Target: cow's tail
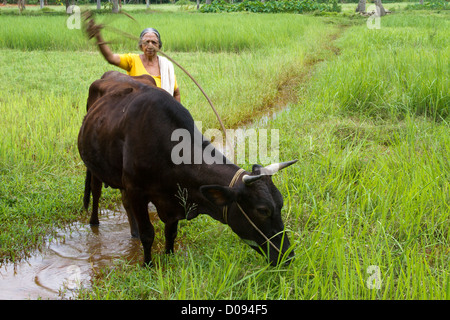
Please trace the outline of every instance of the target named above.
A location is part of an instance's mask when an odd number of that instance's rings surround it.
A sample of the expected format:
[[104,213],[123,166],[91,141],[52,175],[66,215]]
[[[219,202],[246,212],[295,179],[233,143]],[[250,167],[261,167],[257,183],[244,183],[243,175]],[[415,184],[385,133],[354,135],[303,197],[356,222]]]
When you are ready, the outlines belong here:
[[89,206],[91,190],[91,173],[87,168],[86,172],[85,187],[85,188],[83,201],[85,210],[88,210]]

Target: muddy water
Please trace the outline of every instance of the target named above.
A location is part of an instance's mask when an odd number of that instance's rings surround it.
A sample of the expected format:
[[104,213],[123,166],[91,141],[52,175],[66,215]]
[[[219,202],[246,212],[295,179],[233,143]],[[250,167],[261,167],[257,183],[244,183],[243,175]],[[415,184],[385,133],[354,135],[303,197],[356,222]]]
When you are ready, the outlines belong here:
[[[115,259],[121,258],[138,263],[142,260],[142,248],[139,240],[131,238],[129,225],[126,214],[122,207],[113,211],[104,209],[99,217],[101,225],[94,227],[78,223],[65,230],[58,232],[58,236],[46,244],[45,249],[35,253],[32,257],[18,264],[8,264],[0,267],[0,300],[13,299],[17,300],[30,299],[53,299],[70,298],[74,296],[79,286],[88,287],[97,269],[112,264]],[[156,212],[150,212],[152,220],[156,217]]]

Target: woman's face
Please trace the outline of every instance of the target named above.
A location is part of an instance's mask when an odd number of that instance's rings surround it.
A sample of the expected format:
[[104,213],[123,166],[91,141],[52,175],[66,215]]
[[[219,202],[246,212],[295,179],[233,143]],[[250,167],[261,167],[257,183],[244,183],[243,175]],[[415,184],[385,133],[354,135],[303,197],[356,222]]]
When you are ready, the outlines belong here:
[[159,43],[157,35],[154,33],[150,32],[148,33],[147,33],[143,36],[141,41],[142,45],[142,49],[145,55],[146,55],[150,57],[155,56],[157,52],[155,48],[153,47],[159,48]]

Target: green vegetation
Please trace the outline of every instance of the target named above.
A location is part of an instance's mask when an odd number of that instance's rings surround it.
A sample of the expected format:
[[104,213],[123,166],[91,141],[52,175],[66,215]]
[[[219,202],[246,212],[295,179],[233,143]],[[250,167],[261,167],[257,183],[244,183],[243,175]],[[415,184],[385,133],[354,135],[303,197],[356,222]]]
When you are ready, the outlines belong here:
[[[5,259],[18,258],[35,245],[41,243],[49,231],[71,220],[85,219],[80,200],[83,192],[84,166],[79,157],[76,145],[77,134],[83,118],[89,85],[108,70],[121,70],[107,64],[100,55],[93,43],[89,43],[80,30],[66,28],[66,18],[61,16],[4,16],[0,22],[0,39],[3,89],[9,93],[0,97],[0,132],[2,137],[0,147],[2,182],[0,197],[2,204],[0,258]],[[164,49],[193,74],[213,101],[228,128],[253,118],[252,114],[267,108],[275,98],[280,87],[289,79],[300,76],[304,71],[302,66],[306,59],[319,52],[326,39],[320,39],[324,33],[331,33],[336,29],[332,26],[317,25],[313,17],[283,15],[283,22],[276,16],[263,20],[256,15],[252,17],[237,15],[230,19],[225,16],[212,18],[201,14],[163,13],[152,15],[152,23],[163,35]],[[219,127],[214,114],[202,94],[189,78],[179,70],[177,74],[182,93],[182,102],[197,120],[202,120],[204,128]],[[138,24],[125,16],[98,15],[98,21],[113,27],[126,26],[129,34],[138,35],[148,24],[148,14],[135,14]],[[137,42],[120,36],[111,30],[105,29],[105,37],[116,52],[137,52]],[[44,207],[39,207],[39,194],[48,193],[49,204]],[[106,199],[117,200],[117,193],[107,189]],[[16,212],[29,212],[30,219],[21,221],[22,216]],[[67,189],[66,177],[70,177],[70,192],[57,186],[64,185]],[[174,32],[172,28],[186,30],[189,36]],[[262,33],[264,23],[271,23],[273,27]],[[42,222],[40,210],[46,211],[46,220]],[[216,37],[212,29],[217,24],[225,27],[216,29]],[[52,203],[50,199],[61,199],[62,203]],[[55,212],[60,210],[63,217],[58,219]],[[39,172],[50,173],[41,178]],[[21,183],[16,183],[19,176],[23,176]],[[267,37],[278,40],[267,42]],[[27,180],[36,184],[26,185]],[[61,194],[68,194],[66,201]]]
[[202,6],[200,11],[206,13],[231,12],[239,12],[244,11],[256,13],[303,13],[315,11],[321,12],[325,11],[330,12],[340,12],[341,8],[337,0],[329,0],[331,1],[322,3],[317,1],[309,0],[292,1],[292,0],[267,1],[263,2],[259,1],[246,0],[238,3],[231,3],[224,0],[214,0],[211,4]]
[[[115,32],[108,27],[124,29],[133,36],[139,35],[142,30],[150,25],[156,26],[163,36],[164,45],[163,50],[172,56],[186,67],[204,88],[219,110],[227,110],[221,112],[227,125],[233,126],[246,120],[254,113],[267,107],[275,97],[279,89],[287,80],[300,76],[304,71],[303,65],[308,57],[315,55],[328,40],[324,35],[334,32],[334,27],[315,23],[314,17],[287,14],[266,16],[263,20],[257,15],[214,15],[171,13],[162,13],[149,15],[145,14],[134,14],[136,22],[124,16],[98,15],[98,21],[108,26],[104,31],[105,38],[112,42],[111,47],[116,52],[138,52],[136,41]],[[103,73],[94,68],[98,65],[104,70],[116,68],[108,65],[98,56],[85,60],[85,53],[97,50],[92,42],[88,42],[80,30],[71,30],[65,27],[66,18],[58,16],[54,17],[28,17],[6,16],[1,21],[2,27],[0,31],[0,47],[24,51],[33,51],[33,54],[46,56],[43,51],[58,51],[83,69],[89,69],[88,75],[99,75]],[[187,76],[180,71],[176,74],[182,83],[184,92],[182,101],[205,125],[218,127],[214,114],[203,112],[210,108],[201,93]],[[74,51],[81,52],[80,57],[69,53]],[[30,28],[26,21],[36,25],[36,28]],[[86,87],[89,82],[76,82]],[[94,81],[95,76],[88,79]],[[79,93],[85,95],[84,90]]]
[[[336,57],[326,56],[326,61],[318,65],[311,81],[299,87],[299,101],[267,125],[282,130],[282,159],[299,158],[299,162],[281,175],[274,177],[285,198],[284,215],[297,253],[295,261],[288,267],[268,268],[250,249],[246,248],[224,226],[216,226],[206,217],[194,223],[182,224],[183,238],[199,232],[202,239],[215,239],[213,246],[188,241],[189,250],[180,250],[170,257],[158,254],[155,268],[147,270],[121,262],[115,268],[100,276],[92,291],[86,291],[81,297],[96,299],[408,299],[449,299],[448,287],[450,190],[448,103],[448,65],[440,68],[449,58],[448,41],[444,36],[449,28],[447,19],[407,14],[382,19],[383,32],[376,33],[360,24],[347,29],[335,43],[340,54]],[[369,289],[367,281],[373,273],[371,265],[380,271],[380,289]],[[420,55],[400,55],[401,48],[410,53],[410,47],[417,46],[417,39],[422,39]],[[423,88],[418,89],[411,74],[424,77]],[[392,64],[386,69],[379,69],[382,57]],[[432,55],[432,51],[437,52],[427,67],[421,60]],[[405,86],[409,80],[416,87],[414,91]],[[378,85],[390,76],[389,85]],[[407,77],[402,81],[393,81],[397,77]],[[403,99],[399,99],[397,92],[403,92]]]
[[449,10],[450,8],[448,1],[442,0],[432,0],[430,1],[424,2],[424,4],[415,4],[409,5],[408,4],[407,9],[418,10]]
[[25,52],[6,49],[1,49],[0,62],[3,67],[1,78],[3,93],[0,97],[0,137],[0,217],[0,260],[14,260],[19,259],[36,246],[42,244],[46,236],[51,234],[58,227],[64,227],[70,221],[85,219],[80,200],[83,182],[83,165],[80,161],[76,145],[76,139],[85,108],[86,86],[97,74],[86,71],[87,67],[81,68],[85,63],[95,65],[97,59],[91,54],[86,54],[78,59],[68,59],[66,54],[58,52]]
[[[285,127],[281,149],[285,151],[283,159],[300,158],[301,165],[294,167],[282,182],[290,185],[288,194],[293,205],[290,225],[304,251],[299,258],[304,263],[298,274],[314,274],[314,278],[290,283],[305,289],[302,299],[313,297],[307,292],[318,292],[315,298],[336,299],[448,299],[449,230],[448,225],[450,209],[449,123],[449,94],[448,41],[443,36],[449,29],[448,21],[425,16],[401,15],[385,17],[382,21],[382,32],[367,32],[366,26],[353,26],[336,42],[342,53],[337,58],[319,66],[300,108],[291,108],[289,113],[282,114],[270,125],[275,128]],[[379,266],[382,277],[381,290],[368,290],[365,282],[370,275],[365,271],[372,265]],[[438,38],[430,40],[429,35],[435,33]],[[426,56],[430,60],[426,65],[423,60]],[[413,46],[418,54],[411,54]]]
[[425,115],[436,121],[446,120],[449,115],[450,96],[448,88],[450,87],[448,38],[446,34],[450,27],[450,22],[444,17],[408,14],[392,15],[382,20],[382,27],[379,33],[364,26],[354,27],[352,35],[339,39],[338,46],[345,49],[345,53],[325,67],[332,68],[319,80],[312,83],[316,90],[325,89],[315,103],[326,108],[336,109],[343,114],[384,118],[392,116],[400,118],[406,114]]
[[[123,16],[99,15],[98,20],[136,35],[149,24],[161,31],[165,51],[189,70],[209,94],[229,128],[273,106],[286,84],[296,83],[295,96],[288,99],[289,107],[267,123],[267,128],[280,129],[280,160],[300,159],[298,163],[275,176],[274,180],[284,197],[283,216],[297,257],[290,266],[270,267],[226,227],[205,216],[180,223],[177,252],[170,256],[158,251],[154,253],[155,267],[148,269],[127,261],[118,260],[114,266],[99,271],[90,288],[81,292],[81,299],[449,299],[450,156],[449,104],[450,70],[449,21],[447,12],[410,10],[382,17],[380,30],[368,30],[365,17],[321,17],[293,14],[203,14],[183,13],[133,14],[139,25]],[[33,17],[3,16],[0,20],[0,79],[4,93],[0,98],[0,224],[0,260],[18,260],[44,240],[54,228],[72,221],[88,221],[82,206],[84,168],[76,149],[76,137],[84,114],[88,86],[104,72],[111,69],[79,31],[66,29],[64,16]],[[204,98],[186,76],[177,71],[183,103],[206,128],[219,126]],[[113,41],[114,51],[136,51],[136,44],[105,29],[105,39]],[[370,289],[366,283],[371,275],[370,265],[380,270],[379,289]],[[103,207],[118,200],[117,192],[105,188]],[[163,223],[155,224],[157,241],[163,241]]]

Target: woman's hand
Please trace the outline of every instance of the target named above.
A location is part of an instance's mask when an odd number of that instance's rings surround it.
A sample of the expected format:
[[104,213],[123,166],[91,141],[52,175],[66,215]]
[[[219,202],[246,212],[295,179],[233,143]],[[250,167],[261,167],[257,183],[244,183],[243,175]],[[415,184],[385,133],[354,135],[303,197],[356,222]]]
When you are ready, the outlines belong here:
[[100,31],[103,27],[103,25],[99,24],[95,24],[95,22],[92,13],[89,11],[87,11],[83,13],[83,24],[84,30],[87,34],[89,38],[90,39],[95,38],[93,37],[98,38],[100,35]]
[[104,26],[101,24],[96,24],[92,14],[89,10],[83,13],[83,27],[90,40],[95,37],[100,51],[104,58],[111,64],[118,66],[120,63],[120,57],[118,54],[114,54],[103,39],[100,32]]

